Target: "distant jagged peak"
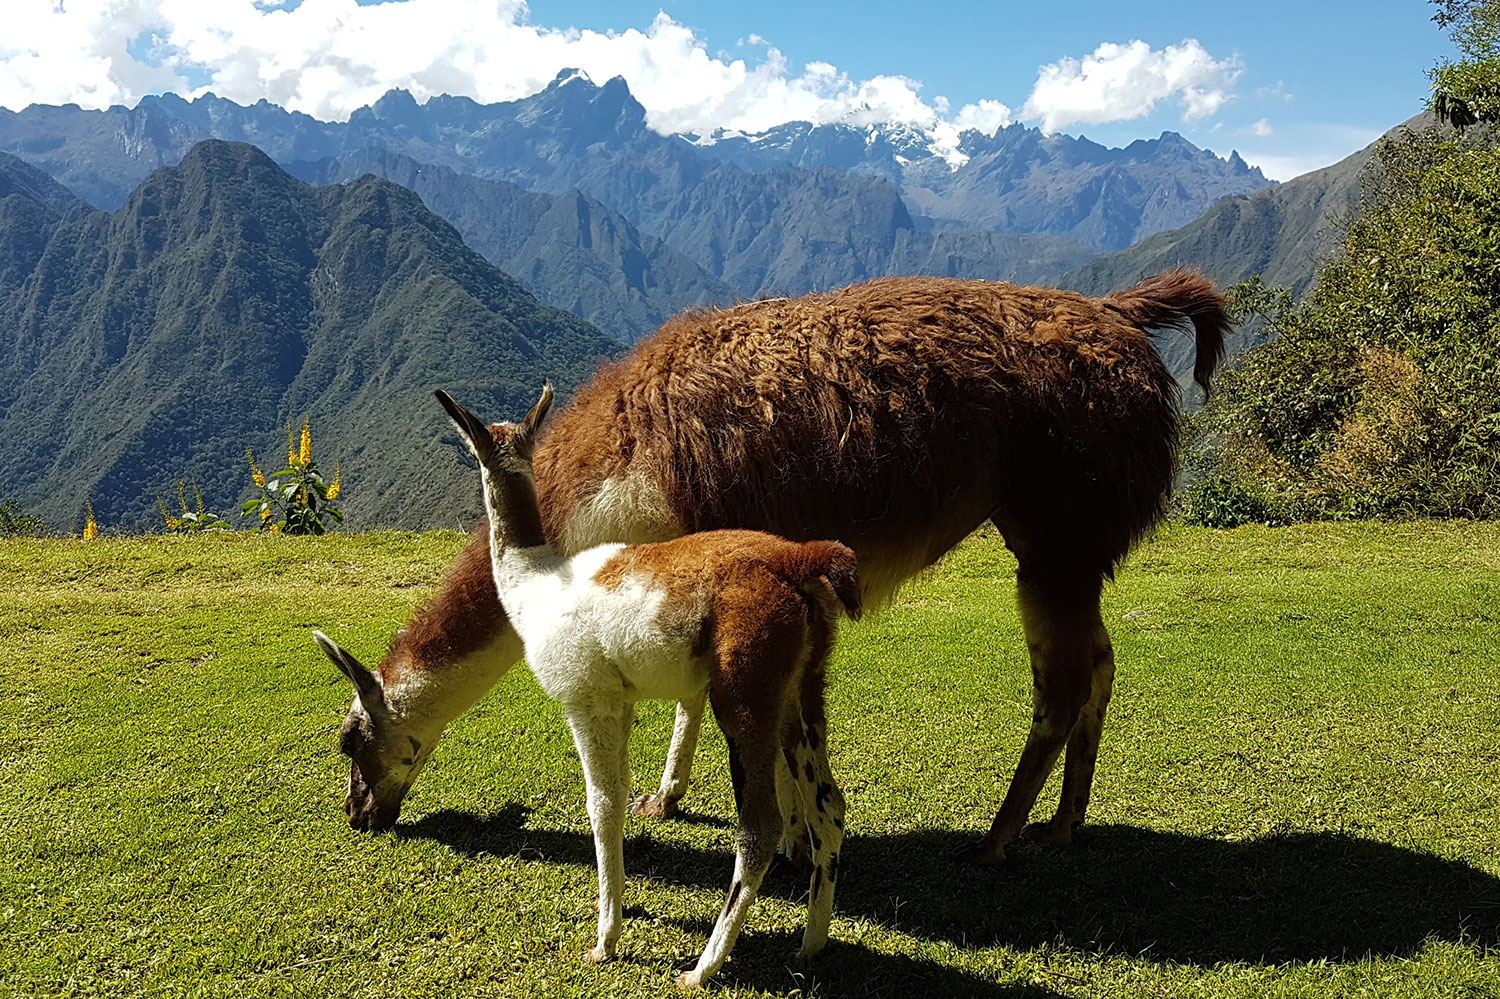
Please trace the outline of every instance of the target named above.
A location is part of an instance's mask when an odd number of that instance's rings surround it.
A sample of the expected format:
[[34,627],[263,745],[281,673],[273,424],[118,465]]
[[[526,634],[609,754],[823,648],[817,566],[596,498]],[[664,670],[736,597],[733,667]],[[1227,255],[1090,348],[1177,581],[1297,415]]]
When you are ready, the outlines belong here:
[[[591,87],[595,86],[591,77],[583,70],[579,68],[563,68],[544,89],[549,90],[560,88],[576,81],[582,82]],[[617,76],[615,79],[624,79]]]

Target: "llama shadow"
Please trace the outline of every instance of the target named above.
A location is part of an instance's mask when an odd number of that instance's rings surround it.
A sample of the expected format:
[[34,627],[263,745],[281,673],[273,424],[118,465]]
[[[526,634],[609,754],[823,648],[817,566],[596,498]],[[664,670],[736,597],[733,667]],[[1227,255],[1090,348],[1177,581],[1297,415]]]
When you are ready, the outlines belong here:
[[1072,847],[1026,846],[1014,848],[1002,866],[975,872],[944,861],[971,837],[942,829],[847,840],[837,906],[847,912],[861,912],[920,937],[983,945],[1000,944],[1025,949],[1060,941],[1085,952],[1141,955],[1153,960],[1207,966],[1223,963],[1348,962],[1367,956],[1414,957],[1429,939],[1489,947],[1500,945],[1500,880],[1468,863],[1337,832],[1291,833],[1238,842],[1154,831],[1126,825],[1086,826]]
[[[1342,833],[1294,833],[1240,842],[1159,832],[1125,825],[1087,826],[1072,847],[1025,846],[1014,849],[1002,866],[975,870],[950,861],[952,854],[970,835],[942,829],[872,837],[851,835],[844,844],[835,913],[867,918],[910,936],[964,945],[1002,945],[1025,950],[1059,942],[1085,952],[1139,955],[1156,960],[1210,967],[1219,963],[1348,962],[1367,956],[1414,957],[1428,940],[1500,947],[1500,879],[1466,863]],[[466,855],[493,854],[593,866],[592,840],[584,833],[525,828],[527,809],[513,803],[486,817],[445,810],[395,830],[399,836],[437,840]],[[654,839],[646,832],[625,841],[628,874],[722,890],[732,859],[727,851],[704,851]],[[762,893],[794,901],[806,896],[806,879],[786,873],[768,879]],[[840,945],[851,968],[898,959]],[[941,971],[934,965],[903,958],[917,977]],[[838,956],[815,969],[826,995],[828,969],[840,964]],[[796,941],[777,942],[789,954]],[[684,925],[705,934],[709,926]]]
[[[915,987],[945,996],[1003,999],[1062,999],[1062,993],[1030,984],[1004,984],[932,961],[899,954],[882,954],[854,944],[831,941],[807,973],[792,972],[788,960],[800,943],[800,931],[757,930],[741,937],[728,964],[713,984],[779,993],[791,988],[829,998],[899,996]],[[432,813],[410,824],[399,824],[391,831],[400,839],[431,839],[467,856],[514,856],[539,861],[593,867],[595,861],[592,837],[578,832],[526,828],[530,808],[513,802],[486,816],[448,810]],[[662,842],[644,834],[625,839],[627,874],[708,888],[726,889],[733,860],[728,851],[705,851]],[[766,894],[800,901],[805,898],[806,879],[789,873],[766,886]],[[666,918],[668,922],[705,939],[713,927],[710,920]],[[651,918],[648,902],[625,906],[627,918]],[[801,883],[801,896],[791,885]]]

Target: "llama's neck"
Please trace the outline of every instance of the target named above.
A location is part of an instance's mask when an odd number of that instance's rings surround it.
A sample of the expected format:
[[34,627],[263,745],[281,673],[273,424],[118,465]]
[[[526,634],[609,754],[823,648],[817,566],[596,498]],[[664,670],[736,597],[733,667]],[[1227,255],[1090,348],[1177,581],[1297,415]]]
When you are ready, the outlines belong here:
[[486,467],[482,469],[485,503],[491,530],[492,555],[497,561],[504,551],[550,546],[543,529],[535,481],[530,468],[494,470]]
[[557,550],[548,540],[543,532],[535,482],[530,468],[494,470],[486,467],[483,471],[485,501],[491,527],[491,557],[496,586],[503,606],[510,590],[535,574],[552,570],[559,557]]

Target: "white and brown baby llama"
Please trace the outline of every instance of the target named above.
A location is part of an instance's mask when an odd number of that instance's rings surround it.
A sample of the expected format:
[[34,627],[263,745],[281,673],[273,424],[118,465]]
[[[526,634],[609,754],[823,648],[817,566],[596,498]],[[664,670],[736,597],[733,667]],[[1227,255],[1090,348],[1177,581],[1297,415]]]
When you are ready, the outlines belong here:
[[777,849],[812,864],[808,920],[797,958],[806,961],[826,943],[843,832],[844,800],[827,764],[824,675],[840,609],[857,618],[861,607],[854,553],[835,541],[796,543],[765,533],[733,530],[705,532],[655,544],[601,545],[565,559],[544,537],[532,469],[533,444],[553,397],[550,383],[522,423],[487,426],[441,391],[436,393],[478,460],[490,524],[493,571],[502,606],[524,641],[526,661],[544,691],[562,705],[582,762],[596,850],[600,899],[597,945],[586,957],[606,961],[613,953],[622,927],[623,823],[629,798],[628,743],[636,701],[653,697],[687,701],[706,693],[726,739],[738,817],[735,870],[727,899],[696,967],[678,981],[696,987],[721,968]]

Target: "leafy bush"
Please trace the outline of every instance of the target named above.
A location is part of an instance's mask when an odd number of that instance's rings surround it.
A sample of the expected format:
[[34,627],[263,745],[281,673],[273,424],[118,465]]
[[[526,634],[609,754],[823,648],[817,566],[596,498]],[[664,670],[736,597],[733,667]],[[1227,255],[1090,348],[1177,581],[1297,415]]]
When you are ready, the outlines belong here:
[[1268,319],[1280,336],[1246,353],[1237,369],[1224,373],[1199,438],[1216,451],[1210,464],[1221,480],[1198,497],[1213,517],[1250,516],[1243,497],[1258,497],[1264,508],[1254,519],[1280,520],[1366,516],[1500,516],[1500,200],[1500,151],[1481,141],[1432,130],[1407,133],[1381,147],[1365,213],[1349,227],[1342,256],[1323,270],[1311,299],[1297,307],[1277,308],[1275,297],[1259,285],[1237,288],[1234,300],[1271,305]]
[[287,425],[288,465],[268,479],[257,466],[253,453],[247,450],[253,480],[261,495],[248,501],[242,507],[242,516],[256,515],[260,522],[254,530],[297,535],[322,535],[334,525],[343,523],[344,517],[340,509],[332,503],[341,493],[340,471],[337,463],[333,481],[329,484],[322,478],[312,457],[310,423],[304,417],[299,444],[295,442],[291,425]]
[[1268,516],[1266,503],[1263,497],[1255,493],[1245,483],[1222,476],[1197,481],[1187,491],[1184,517],[1188,523],[1211,528],[1230,528],[1249,523],[1266,522]]
[[0,537],[43,537],[47,532],[46,525],[38,518],[24,513],[20,510],[15,500],[9,498],[0,503]]

